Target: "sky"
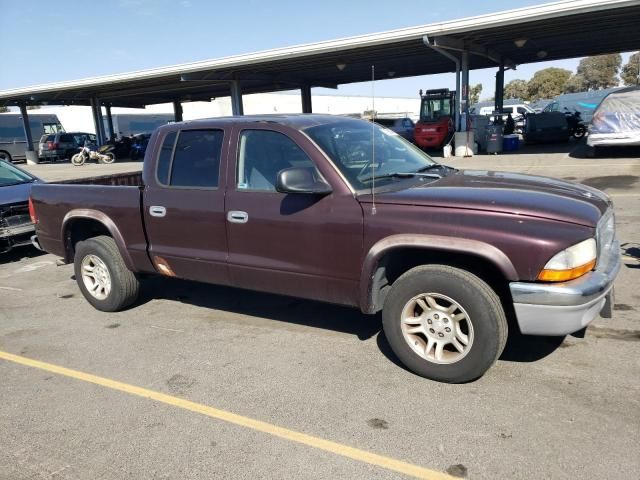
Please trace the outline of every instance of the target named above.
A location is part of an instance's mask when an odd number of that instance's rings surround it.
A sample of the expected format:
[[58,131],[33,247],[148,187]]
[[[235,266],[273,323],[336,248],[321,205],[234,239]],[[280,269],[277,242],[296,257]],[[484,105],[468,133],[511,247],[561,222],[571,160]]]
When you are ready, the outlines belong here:
[[[373,0],[325,0],[317,1],[268,0],[217,1],[195,0],[55,0],[0,0],[0,59],[0,90],[196,61],[293,45],[419,25],[545,3],[539,0],[448,0],[444,1],[414,0],[409,3]],[[417,97],[419,88],[455,88],[454,74],[377,81],[375,89],[378,96]],[[539,69],[553,65],[575,71],[579,59],[519,66],[517,71],[505,72],[505,83],[516,78],[528,79]],[[493,96],[495,69],[471,71],[470,84],[483,83],[483,98]],[[367,83],[339,86],[338,95],[369,95],[372,89]],[[314,89],[313,94],[336,94],[336,90]]]

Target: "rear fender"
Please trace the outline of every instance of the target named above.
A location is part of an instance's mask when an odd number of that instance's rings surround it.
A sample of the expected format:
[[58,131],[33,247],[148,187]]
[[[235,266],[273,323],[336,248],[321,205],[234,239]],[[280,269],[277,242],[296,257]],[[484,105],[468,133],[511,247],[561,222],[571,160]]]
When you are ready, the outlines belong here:
[[73,247],[69,233],[70,228],[75,220],[84,219],[96,221],[104,226],[108,231],[114,240],[123,259],[128,269],[134,271],[133,261],[126,247],[126,244],[122,235],[115,223],[110,217],[101,211],[90,209],[75,209],[68,212],[65,216],[62,223],[61,236],[64,242],[65,252],[65,262],[69,263],[73,262]]

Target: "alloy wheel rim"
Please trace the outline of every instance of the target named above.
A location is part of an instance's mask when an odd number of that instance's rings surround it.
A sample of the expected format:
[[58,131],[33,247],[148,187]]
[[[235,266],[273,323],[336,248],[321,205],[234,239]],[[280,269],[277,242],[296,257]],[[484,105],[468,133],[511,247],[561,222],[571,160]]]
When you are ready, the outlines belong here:
[[426,361],[438,364],[453,364],[463,359],[468,353],[473,345],[474,335],[473,325],[467,312],[460,304],[448,296],[437,293],[425,293],[414,296],[406,303],[401,314],[401,327],[404,339],[414,352]]
[[112,286],[110,273],[105,263],[98,257],[94,255],[88,255],[83,258],[81,264],[82,278],[84,285],[91,296],[99,300],[104,300],[109,296]]

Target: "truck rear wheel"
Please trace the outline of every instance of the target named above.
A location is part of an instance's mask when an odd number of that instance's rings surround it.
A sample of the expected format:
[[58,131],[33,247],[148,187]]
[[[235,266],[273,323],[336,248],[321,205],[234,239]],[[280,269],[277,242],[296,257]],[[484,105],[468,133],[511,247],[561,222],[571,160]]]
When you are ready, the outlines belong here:
[[76,246],[74,261],[75,277],[80,289],[87,301],[93,305],[96,309],[107,312],[113,312],[121,310],[132,304],[137,298],[139,291],[139,283],[136,277],[126,266],[113,239],[107,236],[98,236],[79,242]]
[[483,280],[464,270],[444,265],[427,265],[411,269],[395,281],[385,301],[383,312],[383,328],[391,348],[404,365],[417,374],[430,379],[451,383],[462,383],[478,379],[495,363],[505,346],[507,337],[507,322],[499,297]]

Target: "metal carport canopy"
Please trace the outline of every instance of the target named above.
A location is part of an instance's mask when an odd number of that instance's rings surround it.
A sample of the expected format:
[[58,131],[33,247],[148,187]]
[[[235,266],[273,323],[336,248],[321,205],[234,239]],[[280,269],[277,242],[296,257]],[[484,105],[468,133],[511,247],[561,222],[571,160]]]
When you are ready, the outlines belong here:
[[[513,65],[633,50],[640,48],[640,0],[570,0],[415,27],[203,61],[120,74],[0,91],[0,105],[41,104],[90,104],[92,96],[104,104],[135,107],[164,102],[209,100],[213,97],[228,96],[232,80],[239,80],[243,94],[287,90],[312,86],[334,88],[338,85],[371,80],[371,65],[376,65],[376,77],[382,79],[434,74],[454,71],[452,61],[424,45],[424,37],[477,50],[470,57],[470,69],[496,67],[496,54]],[[526,39],[524,46],[519,47],[513,42],[518,39]],[[491,59],[479,53],[490,52]]]

